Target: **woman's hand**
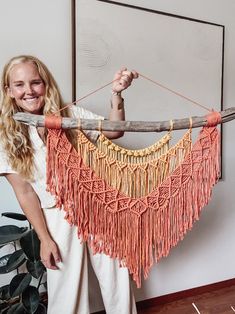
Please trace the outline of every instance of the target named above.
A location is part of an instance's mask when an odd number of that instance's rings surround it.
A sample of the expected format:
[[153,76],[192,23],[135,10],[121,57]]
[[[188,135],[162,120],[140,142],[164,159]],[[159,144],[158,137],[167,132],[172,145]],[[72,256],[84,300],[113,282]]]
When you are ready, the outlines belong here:
[[[138,78],[138,74],[135,70],[130,71],[126,68],[124,67],[115,73],[113,80],[112,89],[111,105],[111,109],[109,115],[109,120],[112,121],[121,121],[125,120],[124,103],[124,101],[121,95],[121,92],[129,87],[134,79]],[[115,139],[120,137],[123,136],[124,132],[122,131],[103,131],[103,133],[107,138],[111,139]]]
[[133,71],[128,71],[127,68],[124,67],[115,73],[113,80],[114,80],[112,87],[112,91],[115,95],[115,93],[119,93],[128,88],[131,84],[133,79],[134,79],[138,78],[138,74],[136,71],[132,70]]
[[49,269],[55,270],[58,269],[57,263],[61,262],[61,258],[59,250],[57,244],[51,239],[46,241],[41,241],[40,252],[41,260],[45,267]]

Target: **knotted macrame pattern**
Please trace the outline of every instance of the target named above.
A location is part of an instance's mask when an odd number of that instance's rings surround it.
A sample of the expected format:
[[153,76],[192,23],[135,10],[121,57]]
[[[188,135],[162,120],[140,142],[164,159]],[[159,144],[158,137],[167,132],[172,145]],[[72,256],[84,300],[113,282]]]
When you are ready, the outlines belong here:
[[70,224],[76,225],[79,238],[88,243],[94,253],[103,253],[120,260],[120,265],[127,266],[139,288],[141,284],[141,275],[148,276],[150,269],[154,262],[169,254],[170,249],[178,243],[192,226],[194,221],[199,219],[200,210],[208,203],[211,196],[212,188],[219,178],[219,135],[216,127],[204,127],[200,132],[197,140],[185,158],[174,171],[147,195],[139,198],[132,198],[112,187],[102,178],[98,177],[92,169],[85,165],[81,157],[69,142],[62,130],[49,130],[47,140],[48,153],[47,160],[47,182],[48,190],[56,196],[57,206],[66,212],[66,218]]
[[110,157],[116,160],[123,162],[135,164],[140,163],[145,163],[151,160],[156,159],[160,156],[167,152],[169,148],[169,143],[172,137],[171,132],[167,132],[161,139],[157,141],[152,145],[148,147],[141,149],[137,149],[133,150],[122,147],[116,144],[110,140],[102,133],[100,135],[97,141],[96,145],[98,150],[106,154]]
[[78,133],[78,152],[86,165],[93,169],[98,176],[106,181],[109,185],[130,197],[141,197],[147,195],[167,177],[179,164],[183,160],[185,156],[191,149],[192,142],[191,139],[191,130],[189,130],[178,143],[169,149],[170,134],[168,133],[153,145],[141,150],[128,150],[116,145],[109,140],[102,134],[101,135],[97,142],[97,146],[90,142],[88,138],[80,130]]

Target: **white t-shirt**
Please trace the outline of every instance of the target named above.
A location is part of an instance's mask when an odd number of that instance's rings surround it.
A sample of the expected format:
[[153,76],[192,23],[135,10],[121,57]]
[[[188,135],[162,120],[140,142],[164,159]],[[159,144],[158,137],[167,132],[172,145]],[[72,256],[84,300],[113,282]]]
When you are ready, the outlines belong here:
[[[56,203],[54,197],[50,193],[46,191],[46,147],[42,140],[38,134],[36,127],[29,126],[29,132],[33,147],[35,151],[34,157],[35,167],[36,167],[35,180],[34,182],[30,182],[32,186],[37,194],[41,203],[41,208],[50,208],[54,207]],[[95,114],[82,108],[78,106],[72,106],[72,112],[75,117],[79,117],[82,119],[103,119],[103,117]],[[0,140],[0,175],[12,173],[16,173],[10,166],[7,161],[7,157],[5,151],[4,151]],[[99,132],[95,131],[87,131],[85,132],[91,141],[96,141],[98,136]]]

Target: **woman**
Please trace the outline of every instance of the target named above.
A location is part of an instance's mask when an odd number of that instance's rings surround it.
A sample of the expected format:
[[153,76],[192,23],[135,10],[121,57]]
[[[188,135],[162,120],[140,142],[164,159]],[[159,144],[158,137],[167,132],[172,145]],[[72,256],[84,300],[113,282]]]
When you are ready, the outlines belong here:
[[[76,228],[70,226],[64,219],[64,211],[55,207],[55,198],[46,191],[46,152],[45,141],[47,133],[44,128],[37,128],[21,124],[13,119],[13,114],[20,111],[36,114],[50,114],[56,112],[64,106],[57,84],[46,66],[38,59],[32,56],[18,56],[11,59],[4,67],[1,84],[0,121],[0,174],[5,176],[13,188],[20,205],[24,212],[36,231],[41,242],[41,259],[47,269],[48,295],[48,314],[64,313],[69,314],[89,314],[87,260],[87,251],[99,282],[104,303],[107,313],[136,313],[134,298],[131,289],[127,268],[119,268],[117,261],[113,260],[102,254],[92,255],[85,245],[81,243],[77,236]],[[133,79],[139,77],[136,72],[123,69],[115,73],[112,89],[112,104],[109,116],[110,120],[124,120],[124,106],[121,92],[130,86]],[[63,116],[76,116],[82,118],[102,119],[102,117],[74,105],[70,110],[60,111]],[[110,138],[117,138],[122,136],[122,132],[106,132],[105,135]],[[93,141],[97,140],[98,132],[90,131],[86,135]],[[68,135],[70,141],[74,144],[73,130],[69,130]]]

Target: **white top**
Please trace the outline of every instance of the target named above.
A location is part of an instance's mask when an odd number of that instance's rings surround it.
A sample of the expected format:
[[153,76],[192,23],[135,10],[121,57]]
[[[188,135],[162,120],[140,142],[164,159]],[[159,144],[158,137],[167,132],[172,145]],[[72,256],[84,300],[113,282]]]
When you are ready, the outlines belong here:
[[[30,137],[33,147],[35,151],[34,157],[35,167],[36,165],[35,182],[30,182],[32,186],[37,194],[41,203],[41,208],[49,208],[54,207],[56,203],[54,197],[50,193],[46,191],[46,147],[42,140],[38,134],[36,127],[29,126],[29,131]],[[73,115],[82,119],[105,119],[101,116],[97,115],[78,106],[73,106],[72,109]],[[12,173],[16,173],[10,166],[7,161],[7,157],[5,152],[0,141],[0,175]],[[84,131],[91,141],[96,141],[99,133],[98,131]]]

